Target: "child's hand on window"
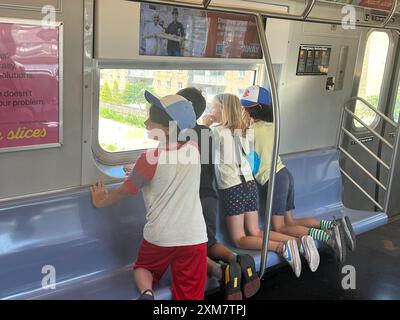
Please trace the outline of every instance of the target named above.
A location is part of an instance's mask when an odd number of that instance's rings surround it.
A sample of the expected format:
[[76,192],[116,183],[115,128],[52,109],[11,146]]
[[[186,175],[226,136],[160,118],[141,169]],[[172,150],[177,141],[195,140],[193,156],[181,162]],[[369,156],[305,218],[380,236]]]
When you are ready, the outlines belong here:
[[97,208],[102,208],[104,200],[107,198],[108,194],[107,190],[105,187],[103,182],[101,181],[98,182],[90,187],[90,188],[92,199],[93,206]]

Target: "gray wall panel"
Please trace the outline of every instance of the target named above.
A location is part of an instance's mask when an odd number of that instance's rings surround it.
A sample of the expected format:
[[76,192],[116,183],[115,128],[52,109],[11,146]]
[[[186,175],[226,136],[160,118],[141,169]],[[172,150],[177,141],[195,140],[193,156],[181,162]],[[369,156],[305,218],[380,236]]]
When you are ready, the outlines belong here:
[[[280,89],[282,133],[281,154],[291,153],[335,146],[340,112],[343,103],[351,97],[354,68],[358,49],[359,29],[354,31],[346,31],[340,28],[332,30],[330,25],[309,23],[293,22],[291,28],[291,33],[287,63],[283,68],[281,80],[279,84]],[[332,49],[329,72],[328,76],[296,76],[299,48],[300,44],[331,45]],[[349,52],[343,90],[330,92],[325,90],[327,77],[336,75],[339,61],[339,55],[341,46],[349,46]]]

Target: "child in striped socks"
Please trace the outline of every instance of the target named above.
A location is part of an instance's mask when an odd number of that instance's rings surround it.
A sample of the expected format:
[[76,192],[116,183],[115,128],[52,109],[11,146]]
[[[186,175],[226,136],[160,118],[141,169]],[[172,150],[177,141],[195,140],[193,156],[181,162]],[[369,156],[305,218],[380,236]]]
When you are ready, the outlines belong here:
[[[275,231],[295,237],[300,238],[307,234],[315,240],[319,240],[325,243],[333,249],[340,262],[344,262],[346,254],[346,244],[352,252],[355,248],[355,235],[348,217],[344,217],[338,221],[323,220],[319,221],[310,217],[298,219],[294,218],[293,211],[295,209],[294,200],[294,184],[293,177],[290,172],[284,165],[279,157],[278,157],[272,213],[271,223],[272,227]],[[267,89],[257,86],[253,86],[245,90],[241,99],[241,103],[245,110],[244,116],[249,124],[252,122],[251,127],[254,131],[254,152],[252,156],[253,168],[253,173],[258,184],[260,191],[263,195],[267,194],[273,144],[274,131],[273,122],[273,111],[271,105],[271,97],[270,93]]]

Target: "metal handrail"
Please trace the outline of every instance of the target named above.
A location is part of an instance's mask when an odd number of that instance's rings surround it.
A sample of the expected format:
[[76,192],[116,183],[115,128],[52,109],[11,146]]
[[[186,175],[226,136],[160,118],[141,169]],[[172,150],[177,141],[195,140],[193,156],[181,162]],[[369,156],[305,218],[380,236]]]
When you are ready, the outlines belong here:
[[360,101],[366,106],[385,120],[394,127],[397,128],[397,123],[395,123],[395,122],[380,111],[369,103],[369,102],[364,99],[360,97],[352,97],[351,100],[350,98],[346,104],[347,105],[351,102]]
[[361,124],[369,131],[373,134],[379,139],[383,142],[390,148],[393,150],[394,148],[395,147],[391,144],[384,138],[372,128],[369,126],[362,120],[357,116],[349,109],[346,106],[345,111],[349,114]]
[[357,137],[356,137],[342,126],[342,131],[351,138],[361,147],[367,152],[376,160],[381,164],[388,170],[390,171],[390,166],[388,165],[381,159],[376,155],[368,148],[362,143],[359,141]]
[[[370,200],[374,203],[374,205],[384,212],[388,212],[389,199],[391,192],[394,173],[394,163],[397,157],[400,140],[400,123],[396,123],[391,119],[375,108],[368,102],[364,99],[360,97],[353,97],[345,103],[341,113],[340,123],[338,135],[337,146],[338,150],[344,154],[366,173],[385,191],[385,198],[384,207],[380,205],[377,201],[341,168],[340,169],[341,173],[351,182]],[[356,120],[385,144],[393,151],[390,165],[387,164],[359,141],[358,138],[344,127],[344,122],[346,113]],[[343,132],[351,138],[389,171],[389,176],[386,187],[345,150],[341,145],[343,137]],[[347,107],[350,103],[356,101],[360,101],[370,109],[390,124],[396,128],[396,138],[394,146],[387,140],[357,116]],[[396,8],[397,6],[397,0],[396,2]]]
[[388,184],[388,190],[386,194],[384,212],[388,213],[389,203],[389,198],[391,194],[393,180],[395,167],[395,162],[397,158],[400,140],[400,133],[399,135],[400,127],[400,123],[399,123],[396,129],[395,149],[394,149],[391,161],[391,167],[389,175]]
[[361,191],[367,198],[371,201],[382,211],[383,211],[383,207],[374,199],[369,195],[367,191],[366,191],[347,173],[341,168],[340,169],[341,173]]
[[383,185],[381,181],[380,181],[372,174],[358,161],[345,150],[344,149],[343,147],[339,147],[339,150],[345,155],[355,164],[365,173],[378,185],[385,191],[388,189]]
[[392,5],[391,11],[390,12],[388,16],[385,20],[381,25],[382,28],[385,28],[393,17],[396,11],[398,3],[398,0],[395,0]]
[[308,2],[301,16],[302,16],[303,20],[306,20],[309,15],[313,9],[316,3],[316,0],[311,0],[313,1],[308,1]]
[[269,237],[270,233],[272,204],[275,186],[275,176],[276,172],[280,139],[280,110],[278,92],[272,62],[267,40],[265,27],[264,26],[264,22],[261,14],[257,14],[257,28],[263,52],[269,84],[271,89],[272,103],[274,118],[274,140],[271,165],[270,168],[270,173],[267,198],[266,202],[265,223],[265,229],[263,237],[263,243],[261,255],[261,259],[259,276],[261,279],[264,275],[267,263]]
[[[317,0],[307,0],[307,4],[302,14],[299,16],[297,17],[301,17],[304,20],[308,17],[312,10]],[[212,1],[213,0],[203,0],[203,5],[204,9],[207,9]],[[295,14],[294,17],[296,17]],[[390,21],[391,17],[389,20]],[[393,13],[394,15],[394,12]]]
[[203,5],[206,10],[210,4],[212,0],[203,0]]
[[[302,13],[299,15],[284,13],[280,13],[278,14],[274,13],[268,14],[270,13],[266,14],[271,17],[282,18],[290,18],[294,20],[296,20],[305,21],[313,9],[317,1],[318,0],[307,0],[307,3]],[[209,7],[212,1],[213,0],[203,0],[203,5],[208,2],[207,7],[205,7],[205,9]],[[220,10],[224,9],[220,7],[216,5],[212,7],[218,10]],[[256,14],[267,15],[262,13],[257,12],[259,13],[253,13],[251,14]],[[233,12],[232,10],[228,9],[229,11]]]

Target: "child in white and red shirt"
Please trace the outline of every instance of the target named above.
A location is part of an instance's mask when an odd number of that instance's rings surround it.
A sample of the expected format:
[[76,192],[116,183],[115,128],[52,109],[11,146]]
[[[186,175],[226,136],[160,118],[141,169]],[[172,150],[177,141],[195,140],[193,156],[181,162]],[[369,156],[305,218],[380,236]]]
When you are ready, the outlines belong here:
[[153,282],[158,282],[167,269],[171,266],[172,280],[172,294],[174,299],[193,300],[203,300],[206,281],[207,234],[199,194],[201,166],[200,161],[200,155],[197,144],[190,142],[172,142],[169,136],[171,121],[176,122],[178,131],[195,128],[196,118],[191,102],[180,96],[167,96],[160,100],[147,91],[144,96],[151,103],[149,119],[145,123],[147,128],[156,140],[160,140],[160,146],[155,150],[145,152],[138,158],[133,169],[123,185],[115,189],[108,195],[102,183],[91,187],[94,207],[100,208],[113,204],[130,194],[135,195],[142,189],[147,211],[147,222],[144,228],[144,239],[139,250],[138,257],[134,266],[136,284],[141,293],[140,299],[149,300],[154,299],[152,288]]

